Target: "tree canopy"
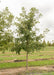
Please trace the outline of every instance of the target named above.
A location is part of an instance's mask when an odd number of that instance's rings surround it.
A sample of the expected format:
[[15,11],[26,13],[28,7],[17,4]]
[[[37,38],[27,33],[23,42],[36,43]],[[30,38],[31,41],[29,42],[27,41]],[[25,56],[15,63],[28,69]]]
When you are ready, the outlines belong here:
[[0,50],[4,50],[7,46],[6,47],[7,43],[11,40],[11,36],[13,35],[10,35],[10,31],[8,31],[10,26],[12,25],[12,22],[14,17],[10,11],[9,10],[7,6],[3,11],[0,11]]

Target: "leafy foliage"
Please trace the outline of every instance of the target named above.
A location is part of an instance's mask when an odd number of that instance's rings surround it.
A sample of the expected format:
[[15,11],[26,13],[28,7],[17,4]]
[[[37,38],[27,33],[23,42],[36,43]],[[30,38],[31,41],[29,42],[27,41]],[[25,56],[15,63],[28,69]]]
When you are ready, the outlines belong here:
[[2,11],[0,11],[0,50],[3,50],[7,48],[8,47],[7,44],[11,41],[12,35],[10,33],[12,32],[8,31],[8,28],[12,25],[12,21],[14,17],[10,11],[9,12],[8,7],[7,7]]
[[[29,53],[29,52],[34,51],[34,49],[38,50],[44,45],[41,43],[41,39],[43,38],[43,35],[41,34],[37,36],[37,32],[39,29],[35,26],[37,25],[35,24],[39,23],[39,19],[41,15],[41,13],[39,13],[39,10],[35,8],[31,8],[29,12],[26,12],[25,8],[23,6],[22,8],[22,13],[20,13],[20,17],[16,17],[16,21],[15,24],[17,27],[16,31],[17,33],[17,38],[15,38],[15,44],[13,48],[12,47],[12,51],[16,51],[16,53],[20,53],[20,52],[22,49]],[[36,27],[36,28],[35,29],[37,30],[33,30],[33,27]]]

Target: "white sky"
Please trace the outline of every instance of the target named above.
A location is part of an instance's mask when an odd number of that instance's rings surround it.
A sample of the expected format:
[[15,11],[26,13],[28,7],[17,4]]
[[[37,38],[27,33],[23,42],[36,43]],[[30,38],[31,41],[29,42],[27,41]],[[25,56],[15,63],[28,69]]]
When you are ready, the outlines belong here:
[[0,10],[5,8],[7,6],[11,12],[15,15],[19,15],[19,12],[21,12],[21,7],[23,6],[27,9],[28,9],[32,7],[36,7],[38,10],[39,8],[39,10],[43,15],[41,19],[40,18],[40,22],[39,27],[41,28],[41,32],[44,28],[49,28],[50,30],[51,31],[47,34],[46,39],[47,40],[51,40],[49,41],[54,40],[54,0],[1,0],[0,6]]

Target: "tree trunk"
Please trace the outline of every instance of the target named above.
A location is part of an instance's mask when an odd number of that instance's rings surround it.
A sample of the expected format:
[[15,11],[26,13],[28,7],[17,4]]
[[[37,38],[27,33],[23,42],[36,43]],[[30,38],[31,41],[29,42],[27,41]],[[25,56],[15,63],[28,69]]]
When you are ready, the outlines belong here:
[[26,70],[28,70],[28,51],[26,54]]

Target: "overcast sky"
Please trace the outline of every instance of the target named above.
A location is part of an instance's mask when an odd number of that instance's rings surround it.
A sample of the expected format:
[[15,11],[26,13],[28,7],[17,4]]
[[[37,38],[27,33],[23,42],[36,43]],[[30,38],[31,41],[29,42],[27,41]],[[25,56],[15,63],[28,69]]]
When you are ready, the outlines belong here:
[[15,16],[19,14],[20,11],[21,13],[21,8],[23,5],[26,9],[30,9],[32,7],[36,7],[38,10],[39,8],[39,10],[42,14],[43,15],[41,19],[40,18],[40,22],[39,27],[41,28],[41,32],[44,28],[49,28],[50,30],[51,31],[47,34],[46,39],[47,40],[52,41],[50,40],[54,40],[54,0],[1,0],[0,6],[0,10],[4,9],[6,7],[6,5],[9,9]]

